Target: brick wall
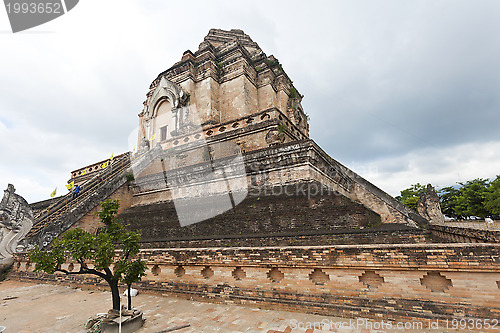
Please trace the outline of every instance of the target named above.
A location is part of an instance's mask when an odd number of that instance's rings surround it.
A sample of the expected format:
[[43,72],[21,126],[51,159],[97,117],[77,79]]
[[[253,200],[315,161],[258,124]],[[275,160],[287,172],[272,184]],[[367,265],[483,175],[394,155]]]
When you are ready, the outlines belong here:
[[[281,237],[304,236],[309,233],[320,234],[329,234],[337,230],[353,230],[370,229],[381,225],[380,216],[361,205],[333,191],[329,191],[318,183],[307,183],[303,182],[304,191],[297,191],[297,185],[276,186],[255,194],[248,195],[239,205],[224,213],[199,223],[184,227],[180,226],[173,201],[131,207],[119,215],[119,219],[141,233],[141,238],[146,244],[159,243],[163,247],[170,247],[169,242],[173,240],[239,238],[242,245],[262,245],[254,241],[243,242],[253,236],[263,238],[275,236]],[[314,194],[307,191],[311,188],[315,188]],[[271,246],[277,243],[269,243],[272,239],[266,242]],[[193,209],[202,209],[194,205]],[[317,190],[319,187],[325,191]],[[300,244],[313,244],[309,242]],[[317,245],[322,243],[313,243]]]
[[[500,311],[500,244],[403,244],[399,245],[348,245],[300,247],[148,249],[140,251],[149,268],[148,274],[138,286],[141,290],[195,299],[207,299],[214,302],[230,302],[322,314],[353,317],[364,316],[387,319],[472,317],[477,318],[498,318]],[[9,276],[23,280],[48,281],[71,284],[103,286],[92,277],[53,275],[32,272],[34,265],[27,265],[27,256],[22,254],[17,256],[18,262]]]
[[482,242],[491,243],[500,243],[500,230],[490,230],[460,227],[439,225],[432,224],[428,226],[431,233],[431,237],[437,241],[449,242],[456,243],[484,243]]
[[385,230],[382,228],[374,228],[377,230],[341,230],[333,232],[282,233],[278,234],[229,236],[213,237],[208,238],[204,237],[196,237],[154,241],[141,241],[141,248],[189,248],[212,247],[241,247],[284,246],[305,246],[328,245],[383,244],[402,244],[427,243],[427,236],[424,231],[407,229],[397,230]]

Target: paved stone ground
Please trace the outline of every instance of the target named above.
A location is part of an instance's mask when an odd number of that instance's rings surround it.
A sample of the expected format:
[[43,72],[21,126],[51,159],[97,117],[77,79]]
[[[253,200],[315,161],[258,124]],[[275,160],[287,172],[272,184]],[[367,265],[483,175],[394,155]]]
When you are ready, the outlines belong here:
[[[430,332],[434,333],[449,332],[457,332],[442,328],[429,330],[427,321],[423,322],[424,329],[415,330],[407,329],[375,329],[378,322],[373,322],[373,330],[368,327],[365,320],[358,326],[339,328],[340,323],[349,324],[349,319],[329,317],[281,311],[266,310],[235,305],[224,305],[190,301],[173,297],[166,297],[141,294],[133,298],[133,305],[143,311],[147,319],[145,325],[137,333],[156,332],[190,323],[190,327],[173,331],[177,333],[204,332],[291,333],[304,332],[308,333],[331,332],[367,333],[398,332]],[[85,332],[84,325],[88,318],[100,312],[105,312],[111,307],[111,293],[106,291],[93,291],[57,285],[28,283],[11,280],[0,282],[0,326],[6,326],[5,333],[48,332],[46,333]],[[304,327],[309,323],[313,325],[321,322],[329,323],[321,329]],[[126,297],[122,297],[122,302],[126,302]],[[296,327],[302,322],[304,326]]]

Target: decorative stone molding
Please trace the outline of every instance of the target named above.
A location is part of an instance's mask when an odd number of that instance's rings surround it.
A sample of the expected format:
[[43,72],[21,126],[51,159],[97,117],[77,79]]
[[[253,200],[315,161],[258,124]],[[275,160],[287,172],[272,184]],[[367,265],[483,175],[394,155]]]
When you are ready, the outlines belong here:
[[148,100],[145,109],[144,115],[146,120],[150,120],[151,118],[155,117],[157,112],[158,106],[160,101],[166,99],[171,103],[172,107],[172,111],[180,107],[185,106],[188,96],[180,86],[164,77],[162,77],[156,86],[152,94]]
[[232,272],[232,276],[233,276],[235,280],[239,281],[243,280],[246,276],[246,272],[240,267],[236,267]]
[[319,285],[324,285],[330,280],[329,275],[324,272],[320,269],[316,268],[309,274],[309,278],[314,284]]
[[175,275],[179,278],[180,278],[185,275],[185,269],[181,266],[177,266],[174,271]]
[[270,280],[274,283],[278,283],[284,278],[284,274],[277,268],[272,268],[267,272],[267,276],[269,280]]
[[280,144],[284,142],[286,137],[284,133],[279,131],[278,129],[273,129],[269,130],[265,137],[266,143],[268,143],[271,147],[271,145],[275,145]]
[[453,286],[451,279],[449,279],[444,276],[439,272],[428,272],[427,274],[423,276],[420,280],[422,285],[426,287],[432,291],[433,292],[444,292],[448,289]]
[[208,266],[205,267],[205,268],[201,270],[201,274],[205,279],[209,279],[214,276],[214,271]]
[[377,288],[384,283],[384,278],[382,277],[376,272],[372,270],[367,270],[359,277],[359,281],[366,285],[367,287],[371,289],[375,289]]
[[156,276],[160,274],[161,270],[161,269],[158,265],[154,265],[152,269],[151,270],[152,274]]

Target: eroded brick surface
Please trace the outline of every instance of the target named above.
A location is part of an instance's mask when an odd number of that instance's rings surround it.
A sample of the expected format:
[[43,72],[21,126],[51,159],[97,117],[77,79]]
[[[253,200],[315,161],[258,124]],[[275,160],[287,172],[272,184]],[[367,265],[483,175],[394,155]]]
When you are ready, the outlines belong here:
[[[242,303],[274,308],[348,317],[367,316],[378,318],[449,318],[456,317],[497,318],[500,308],[500,290],[496,282],[500,280],[500,246],[492,244],[402,244],[398,245],[381,245],[251,248],[199,248],[142,250],[141,255],[150,269],[142,282],[135,285],[142,290],[220,303]],[[27,266],[27,256],[19,255],[11,277],[23,280],[56,282],[66,284],[105,285],[93,276],[79,276],[51,275],[33,272],[33,265]],[[425,276],[442,277],[438,282],[447,281],[446,288],[430,289]],[[319,268],[327,277],[319,285],[311,279],[311,275]],[[233,273],[237,267],[246,272],[235,278]],[[378,280],[378,286],[374,289],[365,284]],[[371,279],[360,281],[367,274]]]

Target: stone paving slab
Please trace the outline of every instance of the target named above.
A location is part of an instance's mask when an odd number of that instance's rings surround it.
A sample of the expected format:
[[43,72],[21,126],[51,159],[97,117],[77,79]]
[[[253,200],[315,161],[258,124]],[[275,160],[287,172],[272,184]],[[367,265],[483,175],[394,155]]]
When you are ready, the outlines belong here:
[[[369,322],[373,325],[371,329],[366,319],[361,318],[358,326],[355,319],[348,319],[254,308],[237,305],[215,304],[185,300],[180,298],[140,294],[132,300],[133,306],[142,310],[147,322],[137,333],[157,332],[189,323],[190,327],[173,331],[180,333],[196,332],[247,333],[313,333],[325,332],[358,333],[407,332],[424,333],[460,332],[442,328],[436,329],[419,329],[418,330],[376,327],[380,322]],[[88,318],[98,313],[105,312],[111,307],[111,292],[95,290],[83,290],[79,288],[48,284],[37,284],[8,280],[0,282],[0,326],[7,326],[5,333],[57,332],[85,332],[84,325]],[[122,302],[126,305],[126,297],[122,296]],[[322,321],[325,325],[320,329],[319,325]],[[425,320],[422,325],[428,325]],[[339,326],[344,323],[344,327]]]

